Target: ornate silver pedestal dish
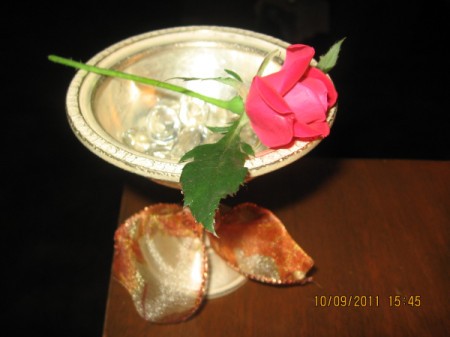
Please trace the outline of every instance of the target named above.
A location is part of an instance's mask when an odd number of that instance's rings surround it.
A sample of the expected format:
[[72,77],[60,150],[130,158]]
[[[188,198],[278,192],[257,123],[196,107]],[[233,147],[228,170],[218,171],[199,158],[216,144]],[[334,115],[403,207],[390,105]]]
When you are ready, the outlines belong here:
[[[118,167],[168,186],[178,187],[183,165],[179,160],[183,154],[198,144],[217,141],[217,135],[208,130],[207,126],[222,126],[233,119],[232,114],[193,98],[121,79],[105,77],[79,70],[70,85],[67,97],[67,113],[70,124],[77,137],[87,148],[106,161]],[[281,67],[288,44],[275,38],[249,31],[225,27],[193,26],[160,30],[132,37],[111,46],[93,57],[88,63],[99,67],[114,69],[141,76],[170,82],[211,97],[229,99],[234,94],[230,88],[214,81],[186,81],[179,78],[215,78],[223,76],[226,68],[240,75],[248,88],[266,54],[278,49],[281,56],[273,58],[265,69],[266,73],[277,71]],[[289,147],[275,150],[264,148],[249,128],[247,141],[255,150],[255,156],[248,159],[245,164],[249,171],[250,179],[278,169],[302,157],[319,143],[321,139],[308,142],[297,140]],[[214,254],[210,259],[212,266],[208,292],[210,298],[226,294],[242,284],[245,278],[229,268]],[[333,123],[336,109],[332,108],[328,115],[328,123]]]

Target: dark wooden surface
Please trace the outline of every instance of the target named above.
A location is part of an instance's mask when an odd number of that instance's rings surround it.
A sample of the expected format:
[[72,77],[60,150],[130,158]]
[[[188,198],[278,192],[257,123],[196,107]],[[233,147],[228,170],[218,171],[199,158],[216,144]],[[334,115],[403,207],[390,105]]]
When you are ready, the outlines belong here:
[[[378,336],[449,336],[449,289],[450,165],[448,161],[354,159],[340,160],[305,158],[279,171],[251,181],[229,203],[251,201],[271,209],[285,224],[292,236],[315,259],[315,267],[312,271],[313,282],[304,286],[276,287],[249,281],[236,291],[224,297],[207,301],[193,318],[180,324],[158,325],[146,322],[136,313],[129,295],[119,283],[111,277],[104,329],[104,337],[173,336]],[[144,188],[137,183],[125,186],[119,222],[150,203],[165,201],[164,197]],[[391,305],[390,298],[398,295],[402,298],[414,296],[412,304]],[[352,300],[350,307],[343,305]]]

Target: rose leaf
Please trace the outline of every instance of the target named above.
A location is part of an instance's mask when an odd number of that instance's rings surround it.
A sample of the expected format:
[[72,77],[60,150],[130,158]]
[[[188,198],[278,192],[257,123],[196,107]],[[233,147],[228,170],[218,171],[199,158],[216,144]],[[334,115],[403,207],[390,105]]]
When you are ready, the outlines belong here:
[[336,65],[338,58],[340,50],[341,44],[345,41],[345,37],[337,42],[330,48],[326,54],[321,56],[318,63],[317,67],[325,73],[327,73]]
[[187,153],[182,157],[182,161],[191,160],[184,165],[180,179],[181,184],[184,196],[184,206],[189,207],[195,219],[204,226],[205,229],[214,234],[215,234],[214,221],[216,210],[218,209],[221,199],[234,194],[237,192],[247,176],[248,170],[244,165],[245,161],[248,156],[242,149],[242,143],[239,136],[239,132],[236,123],[228,133],[216,143],[199,145]]

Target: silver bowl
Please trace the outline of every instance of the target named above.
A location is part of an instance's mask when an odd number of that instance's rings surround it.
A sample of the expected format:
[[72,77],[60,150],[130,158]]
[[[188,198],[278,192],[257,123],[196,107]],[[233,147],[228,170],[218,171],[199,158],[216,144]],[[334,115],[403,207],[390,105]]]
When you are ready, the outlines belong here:
[[[183,144],[191,147],[197,144],[200,138],[207,142],[203,123],[212,123],[209,118],[219,115],[226,119],[226,112],[216,110],[197,101],[186,101],[178,95],[165,91],[137,85],[130,81],[105,77],[81,70],[76,74],[69,88],[66,101],[68,118],[74,133],[89,150],[113,165],[169,186],[178,187],[183,164],[178,161],[184,149],[174,147]],[[228,99],[232,93],[227,87],[212,81],[182,81],[176,77],[193,77],[210,78],[224,76],[224,69],[229,69],[239,74],[248,86],[266,54],[276,49],[280,49],[280,57],[274,58],[265,71],[272,72],[280,69],[288,43],[269,36],[241,29],[211,26],[190,26],[153,31],[126,39],[100,52],[86,63],[102,67],[111,68],[164,81],[169,80],[215,98]],[[296,141],[288,148],[274,150],[256,146],[256,155],[245,162],[249,171],[250,179],[278,169],[302,157],[316,146],[321,140],[309,141]],[[203,131],[192,136],[182,134],[182,130],[191,130],[191,117],[199,112],[202,122],[194,122]],[[328,114],[328,122],[332,124],[336,111],[335,107]],[[184,117],[173,113],[180,114],[180,109],[184,111]]]

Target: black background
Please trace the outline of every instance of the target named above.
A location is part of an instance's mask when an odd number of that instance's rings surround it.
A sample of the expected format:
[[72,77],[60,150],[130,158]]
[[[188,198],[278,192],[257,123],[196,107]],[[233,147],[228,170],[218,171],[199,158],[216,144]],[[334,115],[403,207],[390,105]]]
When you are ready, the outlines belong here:
[[448,74],[449,55],[446,51],[448,43],[449,1],[406,2],[390,1],[229,0],[225,1],[131,1],[116,3],[91,0],[53,4],[40,3],[2,3],[1,24],[2,138],[2,246],[5,253],[2,275],[6,283],[3,287],[4,322],[13,326],[12,335],[81,336],[101,336],[113,246],[113,234],[116,227],[123,183],[131,182],[162,193],[162,198],[180,198],[176,191],[166,191],[106,163],[89,152],[73,135],[65,116],[65,94],[75,71],[46,61],[49,53],[85,61],[106,47],[128,37],[157,29],[185,25],[217,25],[244,28],[272,35],[292,43],[305,43],[314,46],[318,55],[324,53],[332,43],[346,36],[338,65],[331,73],[340,95],[338,115],[331,135],[308,156],[347,158],[396,158],[448,160],[449,95]]

